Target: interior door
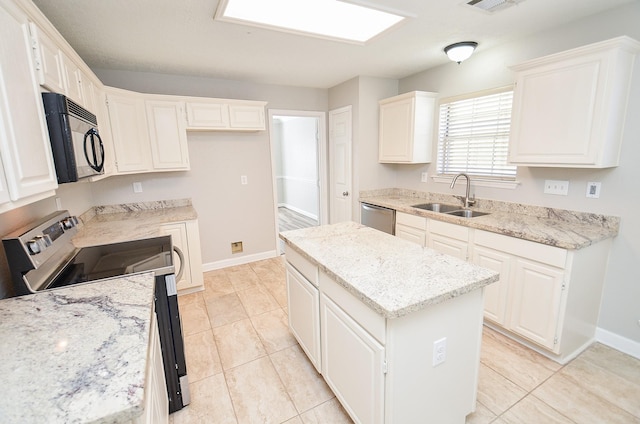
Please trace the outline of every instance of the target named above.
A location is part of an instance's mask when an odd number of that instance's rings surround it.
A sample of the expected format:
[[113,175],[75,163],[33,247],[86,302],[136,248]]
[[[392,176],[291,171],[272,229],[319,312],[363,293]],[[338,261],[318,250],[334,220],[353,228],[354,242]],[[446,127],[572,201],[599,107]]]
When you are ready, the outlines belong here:
[[352,106],[348,106],[329,111],[329,139],[330,173],[330,223],[334,223],[352,220],[352,116]]

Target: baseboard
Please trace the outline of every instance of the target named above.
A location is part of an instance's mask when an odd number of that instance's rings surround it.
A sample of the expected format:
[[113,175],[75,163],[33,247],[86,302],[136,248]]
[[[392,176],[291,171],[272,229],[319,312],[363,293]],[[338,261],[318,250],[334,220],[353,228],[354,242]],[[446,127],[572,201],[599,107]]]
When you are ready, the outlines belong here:
[[227,259],[219,261],[211,262],[203,264],[203,272],[215,270],[227,267],[240,265],[249,263],[261,260],[269,259],[278,256],[276,250],[272,250],[256,254],[241,256],[237,258]]
[[598,327],[595,334],[596,341],[634,357],[640,360],[640,343],[609,331]]

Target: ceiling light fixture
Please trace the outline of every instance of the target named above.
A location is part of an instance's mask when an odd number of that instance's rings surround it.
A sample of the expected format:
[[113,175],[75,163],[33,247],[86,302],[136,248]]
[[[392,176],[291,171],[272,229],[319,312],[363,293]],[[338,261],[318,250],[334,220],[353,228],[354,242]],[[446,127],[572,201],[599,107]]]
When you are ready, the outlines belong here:
[[361,1],[319,0],[221,0],[215,15],[215,19],[289,32],[362,44],[404,20],[405,16],[357,4]]
[[466,41],[452,44],[444,48],[444,52],[448,55],[449,59],[459,64],[463,61],[467,59],[471,56],[478,44],[478,42]]

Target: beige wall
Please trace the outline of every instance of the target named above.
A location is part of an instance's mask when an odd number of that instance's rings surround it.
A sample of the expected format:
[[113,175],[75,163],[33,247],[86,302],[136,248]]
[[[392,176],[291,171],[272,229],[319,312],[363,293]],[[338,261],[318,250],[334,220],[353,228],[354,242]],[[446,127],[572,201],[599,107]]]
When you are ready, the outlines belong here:
[[[640,343],[640,281],[636,271],[640,256],[640,223],[637,216],[640,203],[637,184],[640,179],[640,93],[640,55],[636,60],[619,167],[601,170],[538,168],[519,168],[517,178],[522,184],[513,190],[479,187],[474,190],[479,197],[620,216],[622,221],[620,234],[614,241],[609,263],[599,324],[600,328]],[[482,45],[471,58],[460,65],[452,63],[405,78],[400,81],[400,93],[415,90],[436,91],[443,97],[513,84],[514,76],[508,67],[522,61],[626,34],[640,41],[640,2],[635,2],[624,7],[492,49],[483,52]],[[435,173],[435,164],[398,169],[397,186],[428,191],[451,193],[447,183],[420,183],[420,174],[424,171]],[[570,180],[569,196],[543,194],[544,179]],[[602,193],[599,199],[585,198],[586,184],[590,181],[602,181]]]

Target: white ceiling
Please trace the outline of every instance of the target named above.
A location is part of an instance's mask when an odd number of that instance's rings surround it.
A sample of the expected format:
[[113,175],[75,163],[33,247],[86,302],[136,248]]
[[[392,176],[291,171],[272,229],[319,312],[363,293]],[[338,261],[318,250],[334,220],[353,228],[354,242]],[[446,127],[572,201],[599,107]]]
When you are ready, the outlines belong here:
[[366,3],[414,16],[398,27],[363,45],[350,44],[212,20],[219,0],[33,0],[90,67],[99,68],[200,76],[272,84],[325,88],[331,87],[359,75],[399,79],[448,61],[442,50],[446,45],[461,41],[477,41],[479,51],[549,28],[637,0],[525,0],[518,4],[492,14],[472,9],[462,0],[371,0]]

